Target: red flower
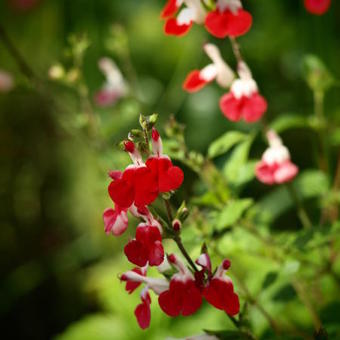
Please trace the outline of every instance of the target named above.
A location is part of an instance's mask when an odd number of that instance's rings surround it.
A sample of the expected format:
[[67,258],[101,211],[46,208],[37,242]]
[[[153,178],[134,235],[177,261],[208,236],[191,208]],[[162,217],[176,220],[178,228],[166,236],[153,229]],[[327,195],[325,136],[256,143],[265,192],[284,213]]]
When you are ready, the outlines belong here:
[[304,5],[307,11],[313,14],[318,15],[322,15],[327,12],[331,4],[331,0],[304,0]]
[[129,261],[139,266],[145,266],[148,262],[150,266],[156,266],[160,265],[163,261],[164,257],[164,250],[162,244],[162,239],[159,227],[145,224],[140,224],[136,230],[136,238],[132,240],[125,246],[124,251]]
[[242,9],[242,5],[240,0],[217,0],[216,6],[216,10],[209,13],[205,20],[205,26],[208,32],[216,37],[220,38],[224,38],[228,36],[237,37],[244,34],[248,32],[252,24],[252,17],[250,13]]
[[159,134],[156,129],[153,129],[152,136],[152,144],[154,156],[149,157],[147,161],[146,160],[146,165],[156,179],[157,182],[158,192],[162,193],[167,192],[178,189],[181,185],[183,181],[184,177],[183,171],[178,167],[173,165],[171,161],[167,156],[162,154],[162,142]]
[[205,53],[209,56],[213,63],[208,65],[201,70],[195,70],[189,73],[186,79],[183,84],[183,89],[189,92],[195,92],[200,90],[207,84],[211,82],[215,79],[218,84],[222,87],[229,87],[234,77],[233,71],[230,68],[225,62],[221,56],[220,52],[216,46],[212,44],[206,44],[204,47]]
[[[134,292],[141,284],[141,282],[129,281],[126,282],[125,290],[130,294]],[[146,276],[146,268],[140,268],[136,267],[132,269],[132,272],[134,272],[140,275],[145,276]]]
[[233,285],[231,279],[225,276],[225,272],[230,266],[230,260],[224,260],[222,264],[218,268],[215,274],[212,279],[208,281],[207,285],[203,291],[203,295],[206,300],[217,309],[224,310],[227,314],[232,316],[238,314],[240,307],[238,295],[234,293]]
[[247,122],[254,122],[260,119],[267,109],[267,103],[264,97],[259,94],[256,82],[254,81],[248,68],[245,63],[239,63],[238,71],[240,78],[234,81],[231,87],[231,91],[220,98],[220,109],[227,118],[232,121],[238,121],[242,118]]
[[257,179],[263,183],[270,185],[276,184],[280,184],[291,181],[298,173],[298,167],[290,161],[290,155],[288,149],[283,145],[281,140],[274,131],[269,131],[267,134],[268,141],[270,146],[264,153],[260,162],[256,166],[255,171]]
[[141,294],[141,298],[142,302],[136,308],[134,313],[136,317],[138,323],[141,328],[145,329],[149,327],[151,318],[151,313],[150,309],[151,299],[148,290],[151,289],[158,295],[167,289],[168,289],[169,285],[167,281],[163,279],[150,278],[146,277],[146,267],[142,268],[135,268],[132,270],[125,273],[121,276],[121,281],[126,281],[126,289],[130,294],[137,288],[138,288],[141,283],[145,283],[146,287],[142,290]]
[[150,296],[147,290],[146,290],[142,292],[141,297],[142,303],[137,306],[134,313],[136,317],[138,323],[141,329],[145,329],[149,327],[151,319],[151,312],[150,308],[151,300]]
[[105,227],[105,231],[107,234],[111,233],[116,236],[118,236],[124,233],[128,226],[128,222],[127,209],[120,208],[119,206],[116,206],[115,209],[109,208],[106,209],[103,214],[103,218]]
[[167,315],[174,317],[180,315],[187,316],[196,312],[201,305],[202,301],[201,293],[198,287],[196,286],[194,277],[188,269],[173,255],[167,257],[171,263],[180,271],[171,278],[169,289],[163,292],[159,296],[158,301],[161,308]]
[[128,166],[123,173],[115,172],[115,176],[110,184],[108,189],[111,199],[119,206],[123,208],[129,208],[133,204],[137,207],[143,207],[151,203],[156,199],[158,194],[157,187],[157,180],[153,173],[144,164],[138,151],[135,147],[133,142],[129,141],[125,143],[125,149],[130,155],[135,165]]
[[[169,35],[181,36],[186,34],[190,29],[193,23],[195,22],[200,24],[204,22],[205,12],[200,0],[168,0],[161,14],[161,18],[166,20],[164,28],[165,33]],[[185,8],[181,9],[179,8],[185,3]],[[181,11],[179,13],[176,18],[176,15],[179,10]]]

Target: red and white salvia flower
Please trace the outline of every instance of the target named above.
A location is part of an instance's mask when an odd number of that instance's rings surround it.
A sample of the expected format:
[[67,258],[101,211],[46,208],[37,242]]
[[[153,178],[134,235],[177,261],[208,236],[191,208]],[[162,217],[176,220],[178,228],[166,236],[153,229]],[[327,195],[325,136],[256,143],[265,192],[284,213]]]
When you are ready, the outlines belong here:
[[114,61],[109,58],[104,57],[99,60],[98,65],[100,69],[106,77],[106,80],[101,90],[98,91],[95,95],[95,101],[98,106],[107,106],[114,105],[119,99],[123,97],[127,94],[128,90],[126,83],[120,71]]
[[163,154],[163,150],[162,141],[160,136],[157,130],[154,127],[152,130],[152,145],[153,155],[148,158],[146,162],[146,165],[156,179],[157,193],[163,193],[171,191],[178,189],[181,185],[184,179],[184,175],[182,170],[178,167],[173,165],[169,157]]
[[331,4],[331,0],[304,0],[304,5],[307,11],[315,15],[321,15],[325,14],[328,10]]
[[111,233],[116,236],[118,236],[124,233],[128,226],[128,222],[127,209],[121,208],[120,207],[116,205],[115,209],[109,208],[105,209],[103,215],[103,217],[106,235]]
[[14,86],[14,83],[12,75],[6,71],[0,69],[0,92],[8,92],[12,90]]
[[213,62],[200,70],[194,70],[188,74],[183,84],[183,89],[189,92],[195,92],[200,90],[207,84],[215,80],[221,87],[225,88],[229,87],[234,78],[234,73],[224,60],[221,55],[219,49],[213,44],[204,44],[204,51],[209,57]]
[[282,141],[278,135],[271,129],[267,134],[267,138],[269,143],[269,147],[264,153],[260,162],[256,166],[256,170],[255,170],[257,179],[263,183],[270,185],[276,184],[280,184],[291,181],[298,173],[298,167],[290,161],[290,154],[288,150],[282,143]]
[[149,294],[149,289],[153,290],[156,295],[158,295],[167,290],[169,286],[168,280],[162,279],[150,278],[146,276],[147,266],[142,268],[136,268],[123,274],[120,279],[126,282],[126,286],[125,288],[130,294],[134,291],[144,282],[145,286],[140,295],[141,297],[141,302],[136,308],[134,312],[138,323],[141,328],[145,329],[149,327],[151,319],[151,309],[150,311],[151,298]]
[[136,232],[136,238],[128,242],[124,249],[124,252],[130,262],[141,267],[145,266],[147,263],[151,266],[158,266],[163,262],[164,258],[164,251],[162,243],[161,228],[157,225],[151,225],[146,223],[142,223],[137,226]]
[[134,143],[131,141],[126,141],[124,145],[126,150],[129,154],[134,164],[128,166],[123,173],[119,172],[115,172],[114,175],[113,180],[108,187],[109,195],[116,205],[122,208],[130,208],[133,204],[138,208],[142,208],[151,203],[157,198],[158,192],[158,188],[156,178],[150,169],[144,164],[140,154]]
[[248,67],[244,62],[239,62],[238,69],[239,78],[233,81],[230,92],[224,95],[220,100],[220,109],[227,118],[232,121],[238,121],[242,119],[249,123],[258,121],[263,115],[267,109],[267,102],[265,98],[259,94],[257,85]]
[[163,292],[159,296],[158,301],[161,308],[166,314],[172,317],[180,315],[187,316],[193,314],[200,308],[202,301],[202,296],[200,290],[196,285],[194,276],[190,271],[174,254],[167,257],[169,261],[178,271],[171,279],[169,289]]
[[205,11],[201,3],[201,0],[168,0],[161,13],[161,18],[166,20],[164,28],[165,33],[169,35],[182,36],[186,34],[191,28],[193,23],[203,24],[205,19]]
[[252,17],[250,13],[244,10],[243,11],[241,0],[217,0],[216,5],[216,10],[212,11],[206,16],[205,21],[205,26],[208,32],[214,36],[220,38],[224,38],[228,36],[233,37],[237,37],[242,35],[248,32],[252,24]]
[[234,291],[233,284],[230,278],[225,275],[230,266],[230,260],[224,260],[221,265],[217,268],[216,272],[208,282],[206,286],[203,291],[203,295],[206,300],[212,305],[216,308],[225,311],[228,315],[232,316],[238,314],[240,307],[238,295]]

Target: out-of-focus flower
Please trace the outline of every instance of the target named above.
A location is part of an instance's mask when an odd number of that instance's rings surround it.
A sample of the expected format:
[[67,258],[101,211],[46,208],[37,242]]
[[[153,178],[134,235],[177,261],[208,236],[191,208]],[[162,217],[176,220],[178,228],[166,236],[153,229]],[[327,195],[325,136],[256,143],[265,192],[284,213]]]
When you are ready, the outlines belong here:
[[229,87],[234,78],[234,73],[224,60],[221,55],[219,49],[213,44],[204,44],[204,50],[209,57],[213,63],[206,66],[200,70],[194,70],[189,73],[185,80],[183,84],[183,89],[189,92],[195,92],[200,90],[207,84],[215,80],[221,87],[225,88]]
[[54,80],[58,80],[63,79],[65,75],[65,71],[64,67],[60,64],[55,64],[50,67],[48,73],[50,79]]
[[242,9],[242,5],[240,0],[217,0],[216,6],[216,10],[209,13],[206,17],[205,22],[205,26],[208,32],[214,36],[220,38],[224,38],[228,36],[233,37],[237,37],[244,34],[248,32],[252,24],[252,17],[250,13]]
[[311,13],[312,14],[318,15],[322,15],[326,13],[328,10],[331,4],[331,0],[304,0],[304,5],[307,11]]
[[[205,17],[205,11],[202,5],[200,0],[168,0],[161,14],[161,18],[166,20],[164,28],[165,33],[169,35],[181,36],[186,34],[191,28],[193,23],[203,24]],[[185,8],[180,9],[183,4]],[[180,12],[177,14],[178,10]]]
[[291,181],[298,173],[298,167],[290,161],[290,154],[287,148],[283,145],[281,140],[277,134],[271,130],[267,134],[267,138],[269,143],[269,147],[264,153],[260,162],[256,166],[256,170],[255,170],[257,179],[262,182],[269,185],[280,184]]
[[12,75],[6,71],[0,69],[0,92],[8,92],[12,90],[14,86],[14,83]]
[[167,315],[174,317],[180,315],[187,316],[193,314],[200,308],[202,301],[201,293],[198,287],[196,286],[194,277],[190,271],[176,256],[172,254],[168,258],[169,262],[173,264],[179,272],[172,276],[170,283],[169,289],[163,292],[159,296],[158,301],[161,308]]
[[220,100],[220,109],[227,118],[232,121],[238,121],[243,118],[247,122],[255,122],[260,119],[267,109],[267,102],[265,98],[259,94],[257,85],[248,67],[244,62],[239,62],[238,69],[239,78],[233,81],[230,92],[224,95]]
[[99,61],[98,66],[105,76],[106,80],[101,90],[96,93],[94,98],[95,102],[98,106],[109,106],[113,105],[121,98],[127,95],[128,91],[128,88],[122,74],[118,68],[114,61],[109,58],[101,58]]

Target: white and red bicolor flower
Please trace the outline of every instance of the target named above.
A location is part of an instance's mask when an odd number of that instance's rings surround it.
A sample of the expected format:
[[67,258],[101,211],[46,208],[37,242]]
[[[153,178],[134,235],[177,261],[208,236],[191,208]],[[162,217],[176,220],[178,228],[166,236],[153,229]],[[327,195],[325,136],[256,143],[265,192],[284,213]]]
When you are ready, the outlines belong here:
[[215,80],[221,87],[225,88],[229,87],[234,78],[234,74],[230,67],[226,63],[223,59],[218,48],[213,44],[205,44],[204,47],[205,52],[213,62],[200,70],[194,70],[188,74],[183,84],[183,89],[189,92],[195,92],[200,90],[207,84]]
[[101,70],[105,76],[106,80],[103,86],[95,95],[95,103],[99,106],[107,106],[114,105],[119,99],[127,94],[128,90],[126,83],[120,71],[114,61],[109,58],[104,57],[99,60],[98,65]]
[[230,266],[230,260],[224,260],[221,265],[217,268],[216,272],[211,279],[209,279],[207,284],[203,291],[203,295],[206,300],[212,305],[216,308],[225,311],[228,315],[232,316],[238,314],[240,307],[238,295],[234,291],[233,284],[230,278],[225,275],[225,273]]
[[307,11],[315,15],[321,15],[325,14],[328,10],[331,4],[331,0],[304,0],[304,5]]
[[232,121],[238,121],[242,119],[249,123],[258,121],[263,115],[267,109],[267,102],[265,98],[259,94],[257,85],[248,67],[244,62],[239,62],[238,69],[239,78],[233,81],[230,92],[221,97],[220,102],[220,109],[227,118]]
[[182,170],[178,167],[173,165],[169,157],[163,154],[163,150],[162,141],[160,136],[157,130],[153,127],[152,134],[152,143],[153,155],[148,158],[146,162],[146,165],[156,179],[157,187],[157,193],[163,193],[178,189],[181,185],[184,179],[184,175]]
[[228,36],[233,37],[237,37],[242,35],[248,32],[252,24],[252,17],[250,13],[242,9],[242,5],[240,0],[217,0],[216,6],[216,10],[209,13],[206,17],[205,22],[205,26],[208,32],[214,36],[220,38],[224,38]]
[[14,86],[14,83],[12,75],[6,71],[0,69],[0,92],[8,92],[12,90]]
[[128,222],[127,209],[122,208],[116,205],[115,209],[109,208],[105,209],[103,215],[103,217],[106,235],[111,233],[116,236],[118,236],[124,233],[128,226]]
[[129,154],[134,164],[131,165],[126,168],[123,173],[118,171],[110,173],[113,175],[113,180],[108,187],[109,195],[116,205],[122,208],[129,208],[134,204],[137,208],[141,208],[153,202],[158,197],[158,191],[157,180],[152,172],[144,163],[138,151],[133,142],[129,141],[125,141],[125,149]]
[[290,154],[287,148],[283,145],[282,141],[278,135],[271,129],[267,134],[268,144],[269,142],[269,147],[264,153],[260,162],[256,166],[255,172],[257,179],[263,183],[270,185],[276,184],[280,184],[291,181],[298,173],[298,167],[290,161]]
[[164,258],[164,248],[163,250],[161,231],[158,226],[150,225],[146,223],[142,223],[137,226],[136,232],[136,238],[128,242],[124,249],[124,252],[130,262],[141,267],[145,266],[147,263],[151,266],[158,266],[163,262]]
[[141,328],[145,329],[149,327],[151,319],[151,309],[150,311],[151,298],[149,294],[149,289],[153,290],[157,295],[161,294],[162,292],[167,290],[170,284],[165,279],[161,279],[151,278],[146,277],[146,267],[142,268],[136,268],[123,274],[120,279],[126,282],[126,289],[130,294],[136,289],[144,282],[145,286],[140,295],[141,297],[141,302],[136,308],[134,313],[136,317],[138,323]]
[[[161,13],[161,18],[166,20],[164,28],[165,33],[169,35],[181,36],[186,34],[190,29],[193,23],[202,24],[204,23],[205,15],[205,11],[201,3],[201,0],[168,0]],[[182,4],[184,6],[181,10]]]
[[194,277],[190,271],[174,254],[167,257],[169,261],[178,271],[171,279],[169,289],[163,292],[159,296],[158,301],[161,308],[166,314],[172,317],[180,315],[187,316],[193,314],[200,308],[202,301],[202,296],[199,288],[196,286]]

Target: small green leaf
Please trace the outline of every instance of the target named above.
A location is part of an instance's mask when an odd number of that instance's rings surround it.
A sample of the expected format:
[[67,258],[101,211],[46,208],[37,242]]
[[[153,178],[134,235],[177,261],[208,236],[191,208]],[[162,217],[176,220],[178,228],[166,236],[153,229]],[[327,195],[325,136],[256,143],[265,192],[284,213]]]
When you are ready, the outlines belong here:
[[298,115],[288,114],[283,114],[283,115],[279,117],[270,124],[270,128],[274,130],[278,133],[280,133],[286,130],[297,128],[304,128],[309,126],[309,124],[308,120],[304,117]]
[[216,223],[216,229],[219,230],[230,226],[236,223],[242,216],[245,211],[253,204],[253,200],[251,199],[242,199],[238,200],[230,201],[221,213],[217,216]]
[[264,280],[262,284],[262,288],[265,289],[271,286],[277,279],[279,275],[278,272],[275,272],[272,271],[268,272],[264,279]]
[[253,137],[248,138],[236,147],[224,167],[223,172],[229,182],[234,184],[238,184],[242,175],[243,175],[241,170],[243,166],[244,167],[248,160],[248,157],[251,145],[253,141]]
[[229,131],[224,134],[212,143],[209,147],[208,152],[208,156],[209,158],[213,158],[223,154],[230,150],[233,146],[243,141],[248,137],[247,134],[237,131]]
[[297,295],[295,290],[291,284],[287,284],[282,287],[274,294],[273,299],[274,301],[281,302],[285,302],[291,301],[295,299]]

